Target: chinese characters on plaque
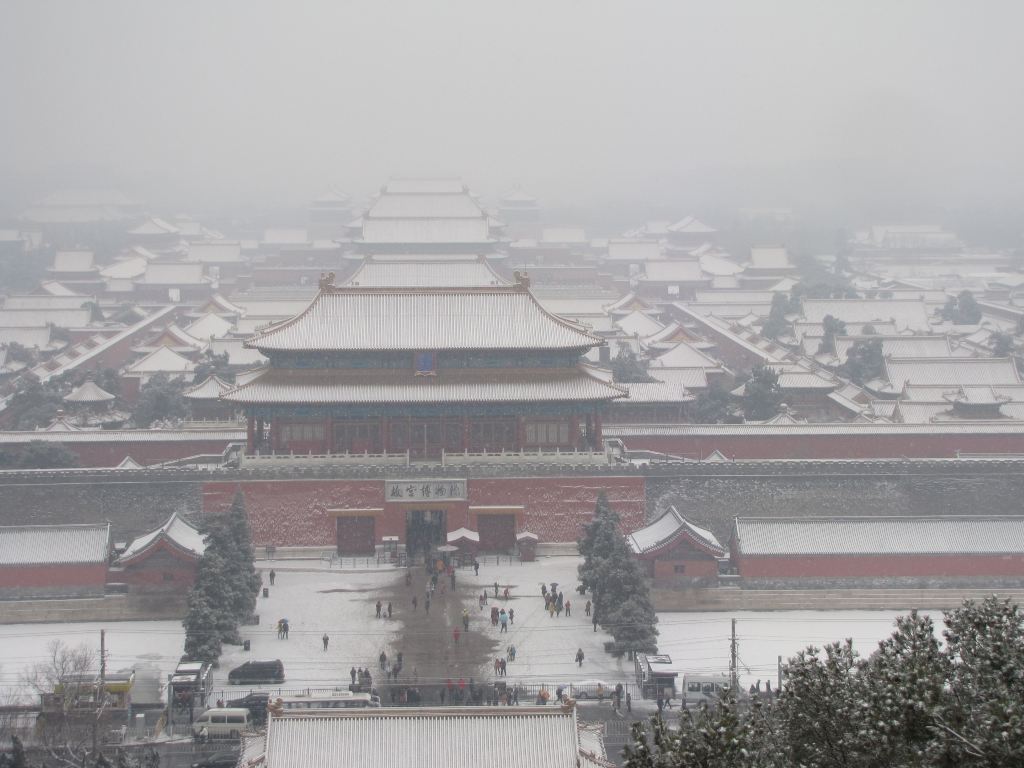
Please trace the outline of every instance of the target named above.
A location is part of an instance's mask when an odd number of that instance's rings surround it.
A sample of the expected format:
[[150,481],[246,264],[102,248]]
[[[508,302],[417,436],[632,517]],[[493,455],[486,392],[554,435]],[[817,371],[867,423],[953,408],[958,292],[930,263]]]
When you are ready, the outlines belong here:
[[387,501],[395,502],[410,501],[438,501],[453,500],[462,501],[466,500],[466,479],[453,479],[451,480],[385,481],[385,497]]

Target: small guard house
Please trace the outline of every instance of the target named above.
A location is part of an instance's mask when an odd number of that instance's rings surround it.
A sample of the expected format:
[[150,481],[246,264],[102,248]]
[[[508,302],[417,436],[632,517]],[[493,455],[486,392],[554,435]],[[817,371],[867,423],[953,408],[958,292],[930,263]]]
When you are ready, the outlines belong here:
[[627,542],[634,553],[644,565],[648,575],[658,587],[715,585],[719,572],[719,561],[727,557],[727,551],[710,531],[699,527],[685,519],[674,506],[670,506],[662,515],[645,527],[637,530],[627,536]]

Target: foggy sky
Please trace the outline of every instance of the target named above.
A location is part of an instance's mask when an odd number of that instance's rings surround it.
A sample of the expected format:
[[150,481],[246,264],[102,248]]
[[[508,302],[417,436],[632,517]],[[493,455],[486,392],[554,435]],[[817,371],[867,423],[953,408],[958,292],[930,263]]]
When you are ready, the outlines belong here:
[[361,198],[394,175],[461,175],[483,194],[496,195],[517,183],[550,203],[596,204],[649,197],[668,205],[718,204],[847,206],[984,205],[1024,208],[1024,45],[1024,2],[713,2],[411,1],[183,0],[94,2],[5,2],[0,5],[0,192],[10,199],[32,179],[51,183],[86,172],[156,198],[214,206],[226,202],[300,205],[330,184]]

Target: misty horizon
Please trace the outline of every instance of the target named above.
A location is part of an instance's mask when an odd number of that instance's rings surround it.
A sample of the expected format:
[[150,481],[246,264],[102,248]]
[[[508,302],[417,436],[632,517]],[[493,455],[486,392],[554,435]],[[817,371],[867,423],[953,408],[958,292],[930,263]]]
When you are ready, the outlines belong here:
[[153,206],[186,210],[299,209],[332,185],[359,203],[392,177],[459,176],[491,203],[516,185],[537,196],[545,207],[569,211],[622,205],[656,217],[755,206],[789,207],[856,220],[867,217],[937,217],[942,210],[982,210],[1015,220],[1024,206],[1024,158],[1017,136],[1024,98],[1016,33],[1024,19],[1020,5],[907,2],[896,5],[788,3],[606,5],[521,3],[506,8],[480,4],[186,3],[163,5],[114,2],[79,4],[15,2],[0,8],[1,77],[9,117],[0,126],[0,212],[8,216],[58,187],[113,186]]

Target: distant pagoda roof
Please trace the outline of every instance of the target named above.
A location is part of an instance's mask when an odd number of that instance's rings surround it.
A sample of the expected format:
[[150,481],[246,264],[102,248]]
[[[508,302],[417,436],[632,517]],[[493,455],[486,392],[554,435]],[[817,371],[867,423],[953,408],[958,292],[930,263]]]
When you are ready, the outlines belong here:
[[215,375],[210,375],[201,382],[191,387],[185,389],[182,393],[183,397],[190,400],[218,400],[221,394],[232,389],[234,385],[223,380]]
[[68,394],[63,397],[64,401],[70,403],[99,403],[108,402],[116,399],[116,396],[104,390],[96,384],[90,379],[85,382],[74,389]]
[[433,351],[482,349],[501,350],[584,350],[604,344],[604,340],[578,325],[546,311],[528,289],[529,281],[522,275],[514,286],[475,288],[404,288],[400,290],[357,286],[333,286],[333,274],[322,279],[320,292],[301,314],[260,331],[246,341],[246,346],[266,354],[283,351]]

